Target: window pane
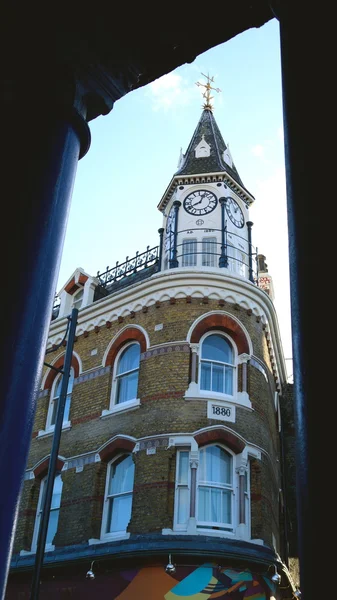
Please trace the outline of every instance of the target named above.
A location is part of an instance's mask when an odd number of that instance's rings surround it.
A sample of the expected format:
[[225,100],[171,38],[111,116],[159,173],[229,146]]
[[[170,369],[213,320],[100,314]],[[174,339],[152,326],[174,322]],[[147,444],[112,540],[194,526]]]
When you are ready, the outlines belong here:
[[208,515],[207,512],[209,493],[209,489],[204,487],[200,487],[198,491],[198,520],[201,521],[209,521]]
[[234,371],[232,367],[226,366],[225,373],[225,393],[229,395],[233,395],[233,373]]
[[178,479],[178,483],[181,484],[187,484],[188,482],[189,457],[189,452],[184,451],[179,453],[179,462]]
[[71,394],[68,394],[66,398],[65,406],[64,408],[63,421],[67,421],[69,420],[69,416],[71,399]]
[[224,489],[224,486],[232,486],[232,456],[222,448],[218,446],[210,446],[200,450],[198,500],[198,520],[203,523],[219,524],[219,526],[232,524],[232,489]]
[[210,518],[209,520],[213,522],[222,522],[221,519],[221,490],[215,488],[211,488],[213,489],[210,489]]
[[232,522],[231,505],[231,500],[232,496],[230,491],[222,491],[222,522],[225,523],[230,523]]
[[231,346],[229,342],[223,337],[217,334],[206,337],[202,345],[202,358],[225,363],[233,364],[233,351]]
[[54,397],[58,397],[60,396],[62,381],[62,375],[58,380],[56,387],[55,385]]
[[213,267],[216,263],[216,251],[217,253],[216,239],[214,236],[209,238],[204,238],[202,241],[202,266],[208,266]]
[[109,489],[109,495],[118,494],[127,492],[131,492],[133,488],[134,472],[134,464],[131,456],[127,456],[126,458],[122,458],[114,462],[111,468],[111,477]]
[[201,364],[201,371],[200,388],[204,390],[211,390],[211,363],[207,363],[203,362]]
[[195,266],[197,261],[197,242],[194,238],[189,240],[183,240],[182,245],[182,266]]
[[177,524],[186,524],[188,520],[189,512],[189,490],[186,488],[178,488],[177,493],[178,508],[177,515]]
[[122,403],[137,397],[138,379],[138,370],[134,372],[127,375],[122,376],[117,379],[117,386],[116,403]]
[[232,481],[232,457],[224,450],[218,446],[210,446],[200,451],[199,481],[204,481],[231,485]]
[[125,531],[127,527],[130,520],[131,515],[132,499],[132,494],[128,494],[120,497],[116,497],[109,500],[109,510],[107,526],[107,532]]
[[[51,508],[49,516],[48,526],[47,531],[46,544],[52,544],[54,536],[56,534],[59,516],[59,509],[61,502],[62,489],[63,485],[61,475],[56,475],[54,482],[52,497],[51,502]],[[46,490],[47,478],[45,478],[42,483],[42,496],[39,509],[39,522],[40,524],[41,514],[43,509],[44,501]]]
[[121,374],[136,369],[138,369],[139,365],[140,355],[140,348],[139,344],[133,344],[127,347],[122,353],[118,365],[117,374]]
[[82,302],[84,291],[82,287],[74,296],[72,305],[74,309],[75,308],[80,309]]
[[48,526],[46,540],[46,544],[52,544],[53,542],[54,537],[57,531],[57,528],[59,516],[59,509],[55,509],[50,512]]
[[60,475],[56,477],[54,483],[53,492],[51,502],[51,508],[58,508],[60,507],[62,491],[63,483]]
[[[71,367],[69,375],[68,385],[67,390],[67,395],[64,410],[63,421],[68,421],[69,417],[71,399],[71,395],[73,387],[74,379],[74,371],[73,367]],[[61,389],[63,377],[59,377],[59,378],[54,390],[54,394],[52,402],[53,402],[53,408],[50,423],[50,425],[55,425],[57,414],[59,399],[61,393]]]
[[212,391],[223,393],[224,389],[224,367],[220,365],[214,364],[212,366]]
[[54,398],[53,403],[52,414],[50,423],[51,425],[55,425],[57,413],[58,407],[58,399]]

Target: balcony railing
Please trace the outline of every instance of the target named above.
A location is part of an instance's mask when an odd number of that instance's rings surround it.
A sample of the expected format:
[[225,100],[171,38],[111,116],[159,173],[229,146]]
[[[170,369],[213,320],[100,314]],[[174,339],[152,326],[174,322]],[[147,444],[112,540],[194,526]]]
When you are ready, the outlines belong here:
[[[163,248],[163,229],[159,229],[160,237],[160,244],[152,249],[148,246],[145,252],[141,253],[137,252],[133,258],[127,257],[123,263],[116,262],[114,267],[107,267],[103,273],[97,272],[97,278],[102,290],[106,296],[110,293],[110,286],[130,276],[130,283],[134,280],[132,276],[151,267],[156,267],[156,271],[170,269],[178,267],[196,267],[223,268],[246,278],[258,286],[258,250],[245,238],[234,233],[223,235],[222,230],[198,228],[172,232],[168,239],[169,245]],[[52,321],[58,317],[60,306],[60,298],[56,295],[54,301],[52,316]]]
[[234,233],[230,233],[217,229],[213,229],[196,228],[172,232],[168,239],[168,245],[166,248],[164,268],[189,267],[202,267],[225,268],[233,272],[245,277],[257,285],[258,278],[258,250],[244,237]]
[[105,287],[131,275],[155,265],[155,264],[159,264],[160,247],[158,246],[151,248],[148,246],[145,252],[140,254],[137,252],[135,257],[131,258],[127,257],[124,263],[120,263],[117,261],[115,266],[111,268],[108,266],[105,272],[101,273],[98,270],[97,275],[101,286]]

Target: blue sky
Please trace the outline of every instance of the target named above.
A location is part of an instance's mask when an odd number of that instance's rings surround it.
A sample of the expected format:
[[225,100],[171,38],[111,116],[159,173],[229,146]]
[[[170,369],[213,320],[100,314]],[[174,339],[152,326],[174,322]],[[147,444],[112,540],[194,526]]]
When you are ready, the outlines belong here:
[[[90,151],[78,164],[57,288],[57,292],[79,266],[92,276],[135,254],[159,243],[158,229],[162,226],[162,215],[156,208],[177,167],[181,147],[185,152],[201,114],[203,101],[200,88],[195,83],[205,81],[202,73],[214,76],[214,86],[221,89],[221,93],[214,95],[214,115],[245,187],[254,195],[255,201],[250,211],[250,217],[253,222],[253,243],[265,257],[274,282],[275,300],[285,358],[292,357],[290,314],[288,249],[284,158],[279,28],[278,21],[274,19],[258,29],[251,29],[200,55],[190,64],[185,64],[149,85],[134,91],[117,101],[109,115],[99,117],[90,123],[92,139]],[[292,373],[291,361],[287,360],[288,375]]]

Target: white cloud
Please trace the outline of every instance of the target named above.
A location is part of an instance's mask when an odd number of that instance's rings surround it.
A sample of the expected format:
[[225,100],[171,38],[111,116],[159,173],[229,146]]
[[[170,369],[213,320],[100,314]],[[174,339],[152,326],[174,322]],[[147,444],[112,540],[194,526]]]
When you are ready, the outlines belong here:
[[151,98],[153,110],[157,111],[162,110],[167,111],[175,107],[188,105],[193,97],[195,97],[195,90],[180,75],[173,73],[169,73],[149,84],[147,91],[147,96]]

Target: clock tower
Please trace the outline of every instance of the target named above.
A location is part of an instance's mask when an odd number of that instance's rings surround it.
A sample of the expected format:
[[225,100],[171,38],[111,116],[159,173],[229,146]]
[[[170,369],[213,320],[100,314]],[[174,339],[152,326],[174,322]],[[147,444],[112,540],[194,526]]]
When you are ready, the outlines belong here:
[[161,269],[165,270],[179,267],[225,269],[256,283],[256,254],[251,243],[251,230],[252,224],[249,218],[249,208],[254,200],[252,194],[245,188],[233,161],[229,148],[224,141],[213,114],[211,90],[221,91],[211,86],[212,78],[206,76],[207,84],[196,83],[205,88],[203,111],[186,152],[180,159],[179,166],[163,196],[158,206],[164,217],[164,248]]
[[[163,215],[159,245],[94,276],[79,268],[71,275],[59,293],[60,302],[53,312],[21,502],[6,600],[27,596],[37,552],[55,423],[63,424],[45,546],[46,564],[41,577],[41,594],[59,598],[70,591],[73,599],[98,596],[102,599],[131,600],[135,598],[166,600],[213,598],[228,600],[291,600],[299,596],[289,571],[296,547],[289,533],[296,530],[296,504],[293,495],[293,443],[292,392],[289,387],[273,295],[273,289],[265,258],[252,247],[249,210],[254,198],[244,186],[214,118],[210,94],[213,80],[206,76],[203,111],[189,145],[158,206]],[[62,385],[68,317],[71,307],[79,311],[68,386]],[[66,397],[62,423],[58,417],[61,393]]]

